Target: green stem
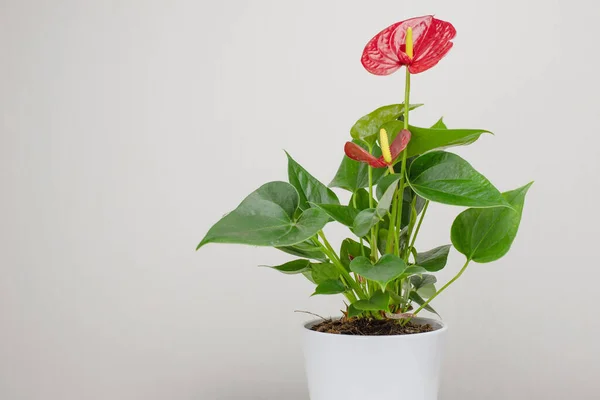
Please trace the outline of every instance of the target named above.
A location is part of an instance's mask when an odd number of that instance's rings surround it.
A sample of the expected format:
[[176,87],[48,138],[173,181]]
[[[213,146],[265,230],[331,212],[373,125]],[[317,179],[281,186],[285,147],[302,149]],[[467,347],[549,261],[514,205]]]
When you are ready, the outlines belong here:
[[[400,257],[400,239],[399,239],[402,228],[402,217],[403,199],[405,180],[406,171],[407,149],[402,152],[401,174],[399,187],[400,193],[400,201],[398,201],[397,219],[396,226],[398,240],[398,244],[396,252]],[[407,67],[406,69],[405,85],[404,108],[404,114],[403,118],[404,122],[404,129],[408,129],[409,111],[410,83],[410,73]]]
[[430,298],[419,307],[413,314],[416,315],[423,309],[433,300],[460,277],[464,272],[469,264],[471,260],[469,259],[468,258],[464,265],[455,277],[453,278],[440,289]]
[[408,248],[407,253],[408,255],[414,247],[414,245],[422,223],[429,204],[429,200],[426,200],[423,210],[422,210],[420,218],[413,236],[412,237],[411,242]]
[[[361,255],[364,256],[365,256],[364,245],[363,238],[361,237],[359,238],[361,249]],[[355,192],[352,197],[352,201],[353,205],[354,208],[357,209],[357,205],[356,194]]]
[[394,197],[394,201],[392,207],[392,214],[390,220],[390,225],[388,231],[387,241],[386,246],[386,253],[390,254],[392,251],[392,247],[394,244],[394,234],[396,230],[395,226],[397,210],[397,205],[396,207],[397,202],[402,200],[399,194],[399,190],[397,188]]
[[[325,253],[338,268],[341,274],[347,281],[351,288],[355,291],[359,298],[366,299],[367,297],[361,287],[352,277],[348,272],[341,262],[335,251],[330,244],[324,234],[322,230],[317,233],[323,242],[322,246],[320,242],[318,242],[322,249]],[[352,300],[356,302],[356,299]]]
[[[370,244],[371,248],[371,259],[376,262],[377,258],[377,240],[375,228],[373,227],[370,232],[371,236]],[[373,171],[371,166],[368,166],[368,170],[369,192],[369,207],[372,208],[374,207],[373,200]],[[369,152],[371,152],[373,148],[369,148]]]

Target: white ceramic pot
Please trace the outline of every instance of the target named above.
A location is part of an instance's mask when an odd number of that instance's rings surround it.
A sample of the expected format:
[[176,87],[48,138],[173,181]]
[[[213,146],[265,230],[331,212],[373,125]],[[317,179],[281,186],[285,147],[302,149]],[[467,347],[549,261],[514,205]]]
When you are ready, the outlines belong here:
[[305,364],[309,390],[310,400],[437,400],[441,365],[447,326],[440,321],[423,318],[414,318],[413,322],[424,324],[429,323],[434,327],[434,331],[419,334],[388,336],[357,336],[330,334],[313,331],[309,328],[320,321],[316,320],[305,324],[303,333]]

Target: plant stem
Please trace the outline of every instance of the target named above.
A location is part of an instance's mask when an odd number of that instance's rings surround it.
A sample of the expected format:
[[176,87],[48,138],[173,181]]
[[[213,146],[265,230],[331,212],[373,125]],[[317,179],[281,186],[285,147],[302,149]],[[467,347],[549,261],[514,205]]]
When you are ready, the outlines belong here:
[[392,248],[394,244],[394,234],[396,230],[395,226],[397,210],[397,206],[396,205],[398,201],[402,201],[397,188],[394,196],[394,200],[392,208],[392,214],[390,218],[390,225],[388,229],[388,233],[386,247],[386,253],[390,254],[392,252]]
[[413,236],[412,237],[411,242],[407,250],[407,254],[410,254],[412,248],[413,248],[422,223],[429,204],[429,200],[426,200],[424,207],[421,214],[420,218]]
[[[402,153],[402,161],[401,165],[399,189],[400,191],[400,197],[398,204],[396,228],[397,232],[396,234],[398,238],[397,255],[402,256],[400,253],[400,235],[402,228],[402,214],[404,189],[406,172],[407,148]],[[410,73],[407,67],[406,70],[405,86],[404,109],[404,114],[403,118],[404,122],[404,129],[408,129],[410,86]]]
[[[338,268],[341,274],[348,282],[347,282],[356,293],[360,299],[366,299],[367,297],[361,287],[352,277],[348,272],[341,262],[335,251],[330,244],[324,234],[322,230],[317,233],[323,242],[324,246],[322,249],[325,253]],[[351,301],[357,301],[355,299]]]
[[421,305],[413,314],[416,315],[423,309],[433,300],[460,277],[464,272],[469,264],[471,260],[469,259],[468,258],[464,265],[455,277],[454,277],[434,294],[434,295]]
[[[361,253],[362,256],[365,256],[364,245],[363,239],[361,236],[359,239],[360,243]],[[352,200],[353,206],[356,210],[357,208],[357,202],[356,197],[356,193],[357,192],[353,193]]]
[[[371,236],[370,244],[371,248],[371,257],[372,261],[377,261],[377,240],[375,228],[373,227],[370,232]],[[369,208],[373,208],[374,204],[373,203],[373,171],[371,166],[368,166],[368,170],[369,192]],[[371,152],[373,148],[369,148],[369,152]]]

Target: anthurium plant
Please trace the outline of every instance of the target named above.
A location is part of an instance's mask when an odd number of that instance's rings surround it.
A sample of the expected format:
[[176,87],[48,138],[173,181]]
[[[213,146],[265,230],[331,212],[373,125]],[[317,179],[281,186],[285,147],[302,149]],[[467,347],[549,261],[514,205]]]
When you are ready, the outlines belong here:
[[[344,318],[392,319],[401,324],[425,309],[434,313],[431,302],[461,276],[471,263],[486,263],[497,260],[507,253],[516,236],[530,183],[503,193],[459,155],[444,150],[450,147],[471,144],[488,131],[484,129],[449,129],[441,119],[430,127],[420,127],[409,124],[409,113],[422,105],[409,103],[411,75],[422,73],[435,66],[451,49],[456,32],[450,23],[425,15],[396,23],[377,34],[365,47],[361,61],[366,70],[375,75],[389,75],[405,66],[405,88],[404,103],[382,106],[360,118],[350,129],[350,139],[344,146],[345,155],[335,176],[328,187],[313,176],[288,154],[288,182],[267,182],[243,200],[239,206],[216,223],[201,241],[198,248],[210,243],[232,243],[272,247],[297,257],[272,268],[285,274],[301,274],[315,284],[314,295],[343,295],[346,299]],[[451,243],[431,249],[417,248],[417,238],[431,202],[467,208],[455,218],[450,230]],[[466,257],[464,264],[453,278],[438,289],[435,273],[444,268],[452,246]],[[345,225],[352,235],[336,246],[329,242],[324,232],[326,225],[335,222]],[[342,204],[331,187],[351,192],[349,204]]]

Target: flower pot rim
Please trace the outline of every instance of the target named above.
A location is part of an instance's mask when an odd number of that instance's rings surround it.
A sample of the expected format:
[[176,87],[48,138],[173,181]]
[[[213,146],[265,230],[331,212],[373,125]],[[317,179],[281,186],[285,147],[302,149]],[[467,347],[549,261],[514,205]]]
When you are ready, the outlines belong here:
[[[345,338],[343,340],[363,340],[367,339],[374,340],[388,340],[397,339],[408,340],[420,338],[427,336],[433,336],[445,333],[448,329],[448,325],[442,321],[437,319],[421,317],[415,317],[411,319],[418,322],[428,323],[437,328],[432,331],[412,334],[396,335],[356,335],[334,334],[323,332],[319,332],[311,330],[310,327],[322,321],[322,319],[313,319],[303,324],[304,330],[311,334],[340,338]],[[335,320],[340,319],[339,318],[332,318]]]

